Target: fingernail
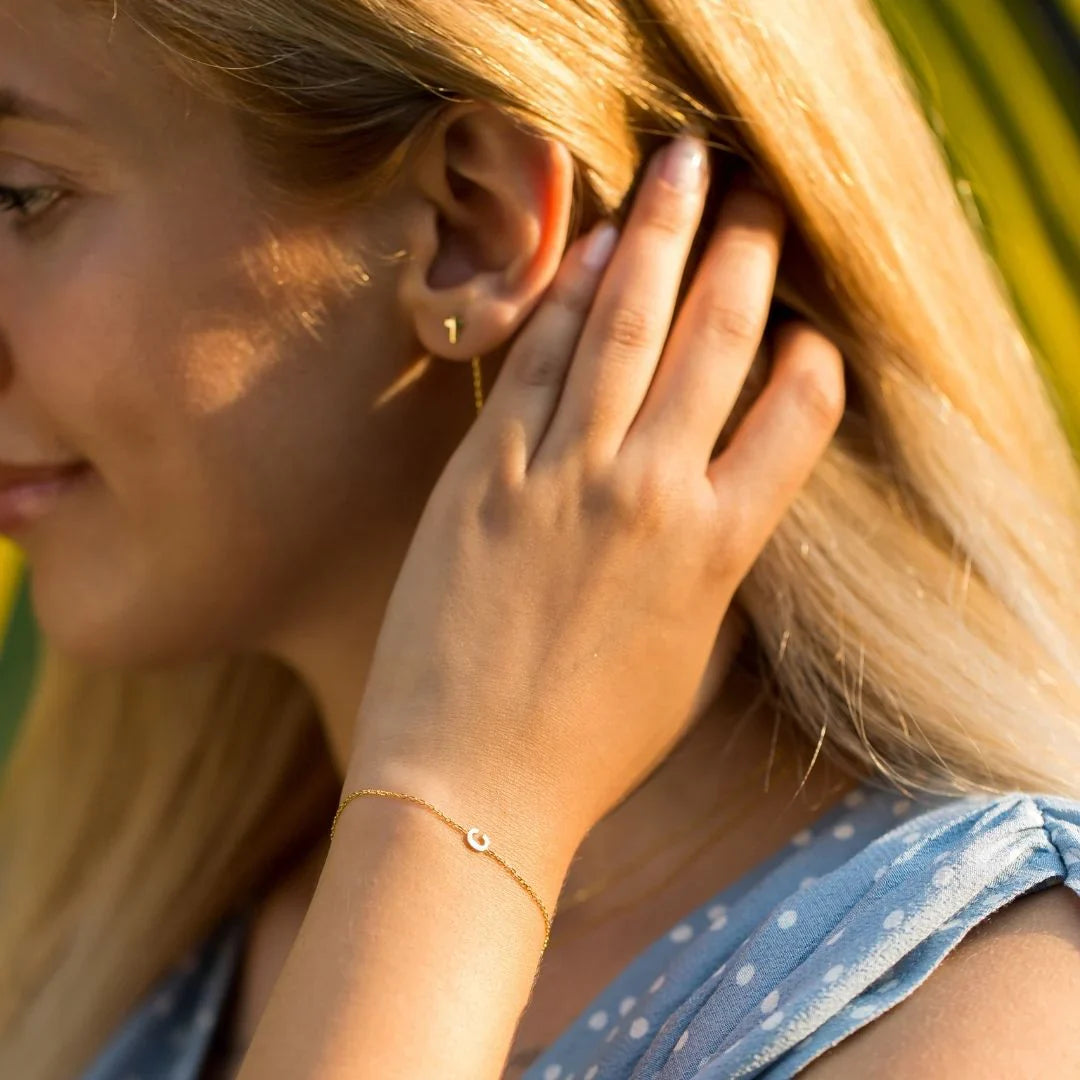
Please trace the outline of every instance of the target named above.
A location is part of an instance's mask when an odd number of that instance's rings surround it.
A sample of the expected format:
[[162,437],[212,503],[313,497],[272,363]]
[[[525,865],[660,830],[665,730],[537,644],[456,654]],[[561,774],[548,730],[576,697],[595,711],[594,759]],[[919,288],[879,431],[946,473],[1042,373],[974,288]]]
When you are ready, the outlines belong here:
[[681,190],[689,192],[696,191],[701,185],[704,176],[706,155],[704,143],[697,137],[680,135],[664,149],[660,172],[662,178]]
[[594,229],[591,235],[587,240],[582,256],[582,262],[589,270],[598,270],[605,264],[612,253],[618,236],[618,229],[611,222],[607,222]]

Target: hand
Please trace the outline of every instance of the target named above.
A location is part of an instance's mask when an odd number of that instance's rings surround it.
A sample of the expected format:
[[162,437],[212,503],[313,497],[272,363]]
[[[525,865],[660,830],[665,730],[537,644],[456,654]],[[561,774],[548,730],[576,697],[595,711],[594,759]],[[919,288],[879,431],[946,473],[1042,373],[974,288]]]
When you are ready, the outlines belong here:
[[479,417],[448,463],[426,505],[387,606],[357,721],[350,774],[361,778],[386,761],[439,781],[439,790],[477,793],[481,784],[496,785],[532,813],[541,808],[579,839],[673,748],[687,723],[718,629],[734,593],[834,433],[844,407],[843,365],[837,348],[805,322],[780,327],[770,378],[721,454],[709,460],[763,335],[785,228],[784,211],[771,197],[742,185],[727,193],[719,222],[672,329],[671,325],[684,266],[703,209],[707,177],[683,191],[660,176],[663,149],[654,161],[606,271],[590,269],[582,259],[588,236],[572,244],[552,284],[511,349]]

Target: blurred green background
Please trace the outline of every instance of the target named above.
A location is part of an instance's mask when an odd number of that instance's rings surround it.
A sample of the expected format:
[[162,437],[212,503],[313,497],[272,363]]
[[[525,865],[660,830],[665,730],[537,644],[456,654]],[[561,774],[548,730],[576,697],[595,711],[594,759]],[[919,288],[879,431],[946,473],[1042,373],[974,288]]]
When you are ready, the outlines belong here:
[[[883,19],[908,62],[928,116],[945,147],[961,192],[968,197],[970,215],[996,256],[1056,398],[1074,447],[1080,443],[1080,285],[1080,222],[1076,219],[1080,184],[1080,0],[876,0]],[[0,764],[4,761],[32,687],[38,646],[24,565],[15,545],[0,536]]]

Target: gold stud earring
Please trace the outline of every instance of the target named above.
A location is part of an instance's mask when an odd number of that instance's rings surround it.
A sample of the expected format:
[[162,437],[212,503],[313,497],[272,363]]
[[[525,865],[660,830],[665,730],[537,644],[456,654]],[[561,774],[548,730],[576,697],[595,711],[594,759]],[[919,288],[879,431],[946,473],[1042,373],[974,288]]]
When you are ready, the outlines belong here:
[[[477,414],[481,411],[483,404],[481,369],[480,357],[475,355],[472,359],[472,368],[474,391],[474,397]],[[447,328],[450,344],[457,344],[460,331],[464,324],[460,317],[455,315],[444,320],[443,325]]]

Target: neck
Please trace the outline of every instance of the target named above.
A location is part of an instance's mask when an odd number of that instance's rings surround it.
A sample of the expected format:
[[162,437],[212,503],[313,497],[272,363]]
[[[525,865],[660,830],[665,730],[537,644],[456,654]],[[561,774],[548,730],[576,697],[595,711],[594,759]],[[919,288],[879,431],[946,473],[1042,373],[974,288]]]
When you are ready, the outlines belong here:
[[[623,921],[637,918],[643,905],[632,902],[640,895],[658,921],[669,908],[677,915],[691,908],[695,889],[703,902],[764,859],[859,781],[818,759],[800,790],[812,754],[789,730],[774,732],[774,716],[759,682],[735,669],[724,683],[723,694],[702,711],[670,756],[590,832],[577,851],[560,896],[566,912],[555,911],[551,948],[561,936],[578,938],[584,928],[601,918],[605,933],[618,934]],[[611,877],[611,883],[580,903],[570,903],[575,894]],[[671,883],[658,898],[656,886],[678,869]],[[606,918],[608,911],[623,911],[623,916]],[[704,836],[708,846],[697,855]],[[681,870],[689,854],[694,861]]]

